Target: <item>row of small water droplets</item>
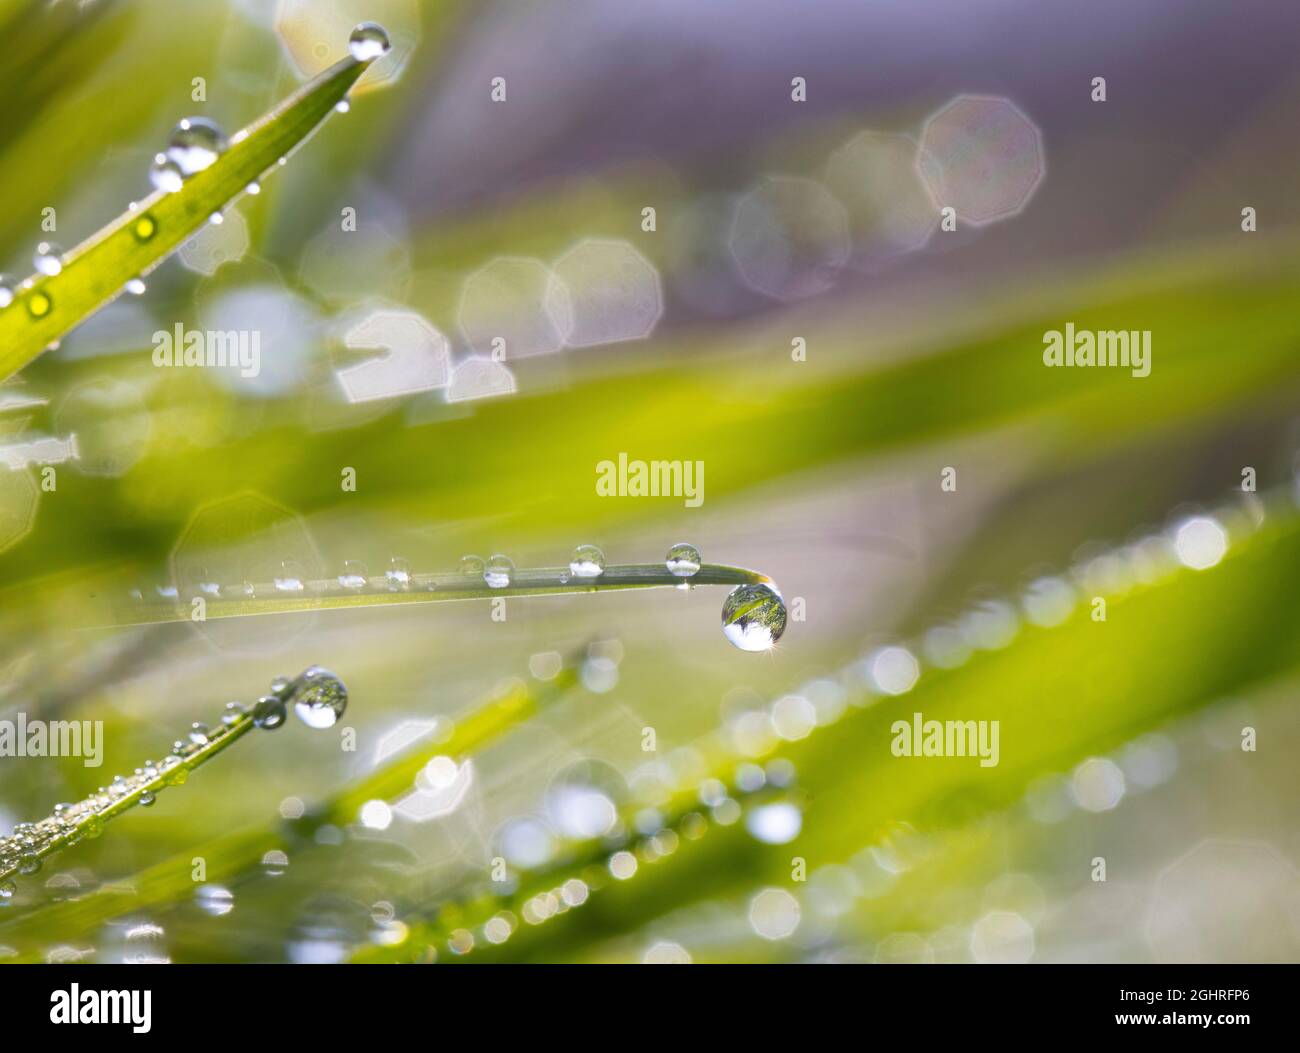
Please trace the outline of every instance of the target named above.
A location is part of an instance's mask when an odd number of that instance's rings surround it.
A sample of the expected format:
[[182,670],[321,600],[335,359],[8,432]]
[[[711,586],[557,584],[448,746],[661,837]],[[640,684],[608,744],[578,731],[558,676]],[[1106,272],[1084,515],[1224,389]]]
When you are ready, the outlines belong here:
[[[722,612],[722,628],[727,640],[740,649],[753,652],[770,650],[783,635],[787,622],[787,610],[778,590],[768,582],[739,585],[726,598]],[[408,561],[395,556],[382,577],[370,577],[363,562],[348,560],[335,580],[339,589],[356,594],[369,589],[397,592],[410,590],[416,582]],[[469,581],[481,581],[491,589],[508,589],[516,580],[516,565],[510,557],[498,553],[486,559],[472,554],[461,558],[458,571]],[[566,571],[560,572],[560,583],[589,582],[595,585],[605,572],[607,564],[603,551],[593,544],[581,544],[574,549]],[[670,547],[663,565],[686,589],[703,564],[699,549],[683,541]],[[193,594],[225,599],[247,599],[257,596],[257,587],[249,581],[227,586],[208,580],[202,570],[192,584]],[[295,561],[285,561],[271,583],[277,594],[305,593],[310,585],[303,567]],[[159,586],[156,591],[160,599],[179,599],[175,586]],[[432,580],[421,585],[427,592],[436,589]],[[139,602],[144,596],[138,588],[131,595]],[[333,583],[325,582],[322,587],[331,588]]]
[[[161,789],[185,783],[190,771],[227,738],[250,724],[270,731],[280,727],[285,721],[288,705],[293,704],[296,715],[311,728],[326,728],[333,725],[347,708],[347,688],[337,676],[318,666],[311,666],[295,679],[279,678],[272,683],[270,693],[258,700],[249,712],[240,702],[229,702],[217,726],[194,722],[185,740],[176,740],[170,754],[157,763],[148,759],[129,776],[116,775],[109,784],[77,803],[56,805],[51,815],[36,822],[17,823],[11,835],[0,840],[0,874],[34,875],[42,868],[42,856],[101,834],[107,817],[121,810],[123,802],[135,797],[134,803],[150,807]],[[0,900],[12,897],[17,887],[11,879],[0,880]]]
[[[163,151],[156,154],[149,170],[149,180],[155,188],[166,193],[178,192],[188,179],[212,166],[231,144],[218,123],[204,117],[195,116],[183,119],[175,126]],[[380,58],[390,50],[389,37],[381,25],[367,22],[357,26],[350,35],[349,50],[355,60],[367,62]],[[45,276],[57,276],[63,269],[63,248],[55,242],[43,241],[37,247],[33,261],[37,274]],[[29,298],[28,309],[34,319],[44,318],[52,309],[54,301],[44,292]],[[7,308],[16,299],[17,287],[11,276],[0,274],[0,309]],[[147,241],[157,232],[157,220],[146,214],[136,222],[135,233],[138,240]],[[126,282],[125,290],[132,295],[141,295],[147,290],[143,279],[138,276]],[[255,181],[248,185],[246,193],[257,195],[261,186]],[[216,212],[209,219],[214,225],[222,222],[222,213]],[[345,99],[335,107],[341,112],[347,112],[349,105]],[[34,283],[29,279],[22,288],[29,288]]]

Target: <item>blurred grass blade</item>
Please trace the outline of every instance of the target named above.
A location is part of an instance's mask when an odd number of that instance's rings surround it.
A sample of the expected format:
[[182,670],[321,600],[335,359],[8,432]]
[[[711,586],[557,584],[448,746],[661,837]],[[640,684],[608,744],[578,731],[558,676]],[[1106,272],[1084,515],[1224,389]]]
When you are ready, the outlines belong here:
[[220,211],[307,139],[345,96],[370,63],[348,57],[318,76],[252,125],[231,137],[229,148],[212,165],[188,178],[178,191],[168,193],[158,190],[62,257],[62,270],[56,275],[34,275],[21,285],[12,303],[0,312],[0,380],[8,378],[86,319],[121,294],[128,282],[146,275]]

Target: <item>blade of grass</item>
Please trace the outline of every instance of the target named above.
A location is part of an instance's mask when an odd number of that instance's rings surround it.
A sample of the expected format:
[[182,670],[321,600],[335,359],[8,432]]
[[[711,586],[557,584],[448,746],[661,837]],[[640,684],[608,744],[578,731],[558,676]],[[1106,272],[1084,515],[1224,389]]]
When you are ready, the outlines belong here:
[[349,57],[319,75],[259,120],[231,138],[231,145],[210,167],[193,175],[173,194],[158,190],[62,257],[62,270],[56,275],[34,275],[21,285],[12,303],[0,312],[0,380],[8,378],[90,316],[121,294],[128,282],[149,273],[209,220],[306,140],[336,107],[370,63]]
[[[566,568],[532,568],[513,571],[509,585],[491,588],[478,576],[470,578],[460,573],[411,575],[408,589],[390,591],[383,576],[369,579],[364,591],[345,587],[336,578],[303,581],[301,591],[281,591],[271,582],[253,584],[253,597],[205,597],[204,620],[293,612],[507,597],[590,593],[647,588],[670,588],[715,585],[772,584],[770,578],[752,569],[717,564],[702,564],[698,572],[689,578],[673,576],[662,563],[609,565],[597,578],[576,577]],[[91,626],[102,627],[190,620],[192,611],[190,597],[133,600],[124,596],[109,602],[110,611],[88,609]]]
[[201,856],[207,863],[206,881],[226,881],[256,867],[266,852],[304,844],[313,830],[328,823],[345,824],[354,820],[361,805],[372,799],[394,799],[411,789],[415,775],[435,756],[449,756],[462,761],[487,747],[523,722],[565,697],[579,682],[577,657],[567,661],[554,678],[535,686],[515,681],[507,690],[484,701],[457,720],[450,738],[420,741],[324,800],[292,824],[275,822],[227,835],[184,851],[129,878],[107,885],[84,897],[39,907],[0,925],[0,941],[19,950],[18,961],[39,959],[34,943],[54,932],[61,939],[71,938],[109,920],[122,911],[170,904],[193,892],[193,859]]

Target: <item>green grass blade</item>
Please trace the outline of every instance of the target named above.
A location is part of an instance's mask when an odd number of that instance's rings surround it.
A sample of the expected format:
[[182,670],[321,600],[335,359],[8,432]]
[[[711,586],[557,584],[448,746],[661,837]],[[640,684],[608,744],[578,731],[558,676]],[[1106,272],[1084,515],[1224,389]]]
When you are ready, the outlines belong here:
[[[68,939],[118,915],[128,903],[131,908],[162,906],[193,893],[193,858],[200,857],[207,861],[207,881],[227,881],[255,868],[266,852],[305,843],[313,830],[326,823],[344,825],[355,820],[362,804],[373,799],[393,800],[410,790],[416,774],[435,756],[449,756],[461,762],[483,750],[516,728],[568,695],[579,682],[579,656],[571,657],[551,680],[528,684],[518,681],[457,717],[451,735],[445,739],[424,738],[314,806],[292,825],[277,821],[219,837],[170,857],[125,880],[104,886],[89,896],[37,908],[0,924],[0,943],[19,948],[20,961],[35,957],[31,944],[51,932]],[[253,726],[250,718],[237,736],[225,736],[227,745]],[[205,751],[204,758],[186,766],[193,768],[218,750]]]
[[[304,581],[302,591],[278,591],[272,582],[252,584],[253,596],[205,599],[203,620],[294,612],[463,600],[620,591],[632,589],[718,585],[771,584],[771,579],[759,572],[744,568],[717,564],[701,564],[699,571],[688,579],[672,575],[662,563],[610,565],[597,578],[574,577],[567,568],[532,568],[514,570],[509,586],[488,587],[480,576],[468,577],[462,573],[411,574],[408,589],[389,590],[382,575],[369,580],[366,591],[346,588],[336,578]],[[192,609],[190,596],[167,599],[150,597],[134,600],[124,595],[90,616],[95,626],[116,626],[190,620]]]
[[0,312],[0,380],[8,378],[86,319],[121,294],[127,283],[150,272],[229,203],[276,166],[317,129],[370,64],[348,57],[315,78],[255,123],[231,137],[231,144],[212,166],[191,176],[176,193],[157,191],[66,254],[57,275],[32,275],[19,289],[12,303]]

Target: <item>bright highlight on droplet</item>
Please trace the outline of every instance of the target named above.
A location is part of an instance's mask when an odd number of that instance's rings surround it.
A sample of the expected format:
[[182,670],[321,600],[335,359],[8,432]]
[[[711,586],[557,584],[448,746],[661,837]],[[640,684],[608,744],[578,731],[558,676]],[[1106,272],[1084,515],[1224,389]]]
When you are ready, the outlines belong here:
[[39,273],[49,276],[59,275],[62,269],[61,255],[63,250],[60,246],[52,242],[40,242],[37,247],[34,257],[34,266]]
[[1209,569],[1219,563],[1226,553],[1228,545],[1227,532],[1217,520],[1211,517],[1197,516],[1186,520],[1177,527],[1174,536],[1174,548],[1178,559],[1186,567],[1197,570]]
[[778,802],[757,807],[748,812],[745,819],[746,828],[755,839],[766,844],[787,844],[797,837],[802,827],[802,814],[797,806],[789,802]]
[[388,828],[392,821],[392,811],[389,805],[383,800],[375,799],[365,803],[360,810],[360,822],[369,829],[383,830]]

